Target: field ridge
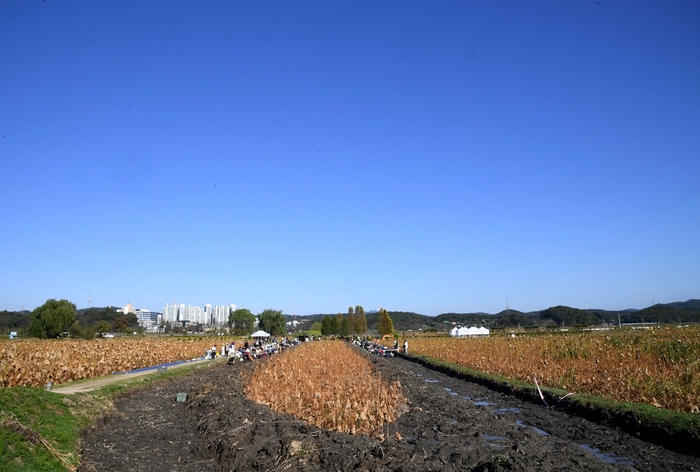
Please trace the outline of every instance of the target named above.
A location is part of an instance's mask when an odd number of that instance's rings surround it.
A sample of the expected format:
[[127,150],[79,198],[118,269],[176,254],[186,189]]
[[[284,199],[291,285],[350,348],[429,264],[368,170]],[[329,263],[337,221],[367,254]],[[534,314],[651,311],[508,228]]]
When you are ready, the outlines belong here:
[[[679,453],[700,457],[700,415],[660,409],[646,404],[616,402],[592,395],[578,394],[563,398],[569,391],[542,387],[541,391],[548,403],[570,414],[605,426],[618,428],[629,434]],[[482,385],[492,390],[511,395],[526,401],[544,406],[536,386],[525,382],[464,367],[429,356],[397,353],[400,357],[441,373]]]

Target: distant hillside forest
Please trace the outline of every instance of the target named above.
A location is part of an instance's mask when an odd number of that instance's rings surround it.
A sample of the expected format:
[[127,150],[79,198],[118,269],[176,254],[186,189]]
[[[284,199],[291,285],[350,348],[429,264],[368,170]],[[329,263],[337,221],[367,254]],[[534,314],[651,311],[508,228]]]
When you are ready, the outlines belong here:
[[[566,327],[580,327],[599,326],[635,323],[700,323],[700,300],[692,299],[687,301],[664,304],[658,304],[639,310],[630,309],[618,311],[595,309],[581,309],[564,306],[557,306],[534,312],[523,312],[512,309],[495,314],[479,313],[445,313],[434,317],[411,312],[388,311],[395,329],[399,331],[411,330],[416,331],[445,331],[451,329],[454,324],[468,326],[483,326],[491,328]],[[306,322],[298,328],[305,330],[314,322],[320,321],[328,314],[317,314],[303,317]],[[366,313],[368,328],[372,331],[377,329],[377,312]]]
[[[654,305],[640,310],[631,310],[613,311],[597,309],[581,309],[564,306],[555,306],[540,311],[526,312],[510,309],[496,314],[478,313],[446,313],[436,316],[429,316],[410,312],[388,311],[396,331],[448,331],[454,324],[468,326],[484,326],[490,328],[578,327],[598,326],[634,323],[700,323],[700,300],[692,299],[688,301]],[[96,327],[102,320],[113,326],[118,318],[125,318],[129,326],[135,327],[137,323],[136,315],[131,314],[125,316],[112,307],[99,308],[77,309],[77,323],[83,327]],[[21,312],[0,311],[0,333],[6,334],[12,331],[25,329],[29,326],[30,312],[26,310]],[[337,314],[315,314],[307,316],[298,316],[302,321],[295,331],[309,330],[315,322],[322,322],[324,317]],[[370,331],[375,331],[377,327],[377,312],[366,313],[367,324]]]

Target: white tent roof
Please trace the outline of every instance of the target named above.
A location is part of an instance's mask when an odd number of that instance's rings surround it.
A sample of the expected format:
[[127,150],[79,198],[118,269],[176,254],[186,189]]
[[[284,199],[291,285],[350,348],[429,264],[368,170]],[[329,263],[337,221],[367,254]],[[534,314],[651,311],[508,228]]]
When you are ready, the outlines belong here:
[[475,327],[462,327],[458,328],[454,328],[450,330],[450,334],[455,337],[476,336],[489,335],[490,333],[489,329],[482,327],[477,328]]
[[264,331],[260,330],[251,335],[251,337],[255,338],[258,337],[263,338],[270,337],[270,334]]

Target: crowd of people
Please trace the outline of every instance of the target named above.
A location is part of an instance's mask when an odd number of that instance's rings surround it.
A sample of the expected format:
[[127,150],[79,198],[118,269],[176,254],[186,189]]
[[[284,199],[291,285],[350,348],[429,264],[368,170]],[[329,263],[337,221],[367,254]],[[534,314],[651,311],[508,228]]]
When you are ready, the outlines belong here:
[[[247,340],[237,346],[235,341],[221,345],[220,349],[215,345],[205,353],[205,359],[213,359],[219,357],[225,357],[229,359],[228,364],[232,364],[238,361],[258,359],[272,356],[274,354],[301,343],[315,340],[313,336],[301,336],[293,338],[281,338],[273,337],[264,339],[260,338],[252,342]],[[408,342],[404,339],[400,350],[398,339],[393,340],[393,347],[385,345],[379,340],[355,336],[348,340],[353,344],[370,353],[386,357],[393,357],[397,352],[408,353]],[[323,340],[321,336],[316,340]]]
[[382,344],[381,341],[374,340],[370,340],[366,338],[353,338],[351,343],[371,353],[385,357],[394,357],[395,353],[400,352],[407,354],[408,352],[408,344],[407,340],[404,340],[400,351],[398,339],[394,339],[393,347]]
[[213,359],[217,357],[226,357],[229,359],[228,363],[232,364],[237,361],[250,360],[268,357],[287,348],[292,347],[300,343],[298,338],[289,339],[287,338],[278,339],[277,337],[272,337],[265,340],[261,338],[251,343],[247,340],[237,348],[235,340],[228,344],[223,344],[219,350],[216,345],[205,352],[205,359]]

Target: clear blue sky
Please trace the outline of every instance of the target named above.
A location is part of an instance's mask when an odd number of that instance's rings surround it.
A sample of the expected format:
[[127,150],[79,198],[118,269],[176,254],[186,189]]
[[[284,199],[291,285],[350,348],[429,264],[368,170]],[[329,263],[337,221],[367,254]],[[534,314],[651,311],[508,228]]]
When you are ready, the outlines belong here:
[[350,304],[422,313],[500,311],[506,305],[524,312],[561,304],[582,308],[623,309],[700,297],[700,1],[415,2],[69,1],[10,0],[0,6],[0,310],[32,309],[50,298],[67,298],[81,307],[115,305],[131,304],[160,312],[165,303],[234,303],[258,312],[268,307],[301,314],[345,311]]

